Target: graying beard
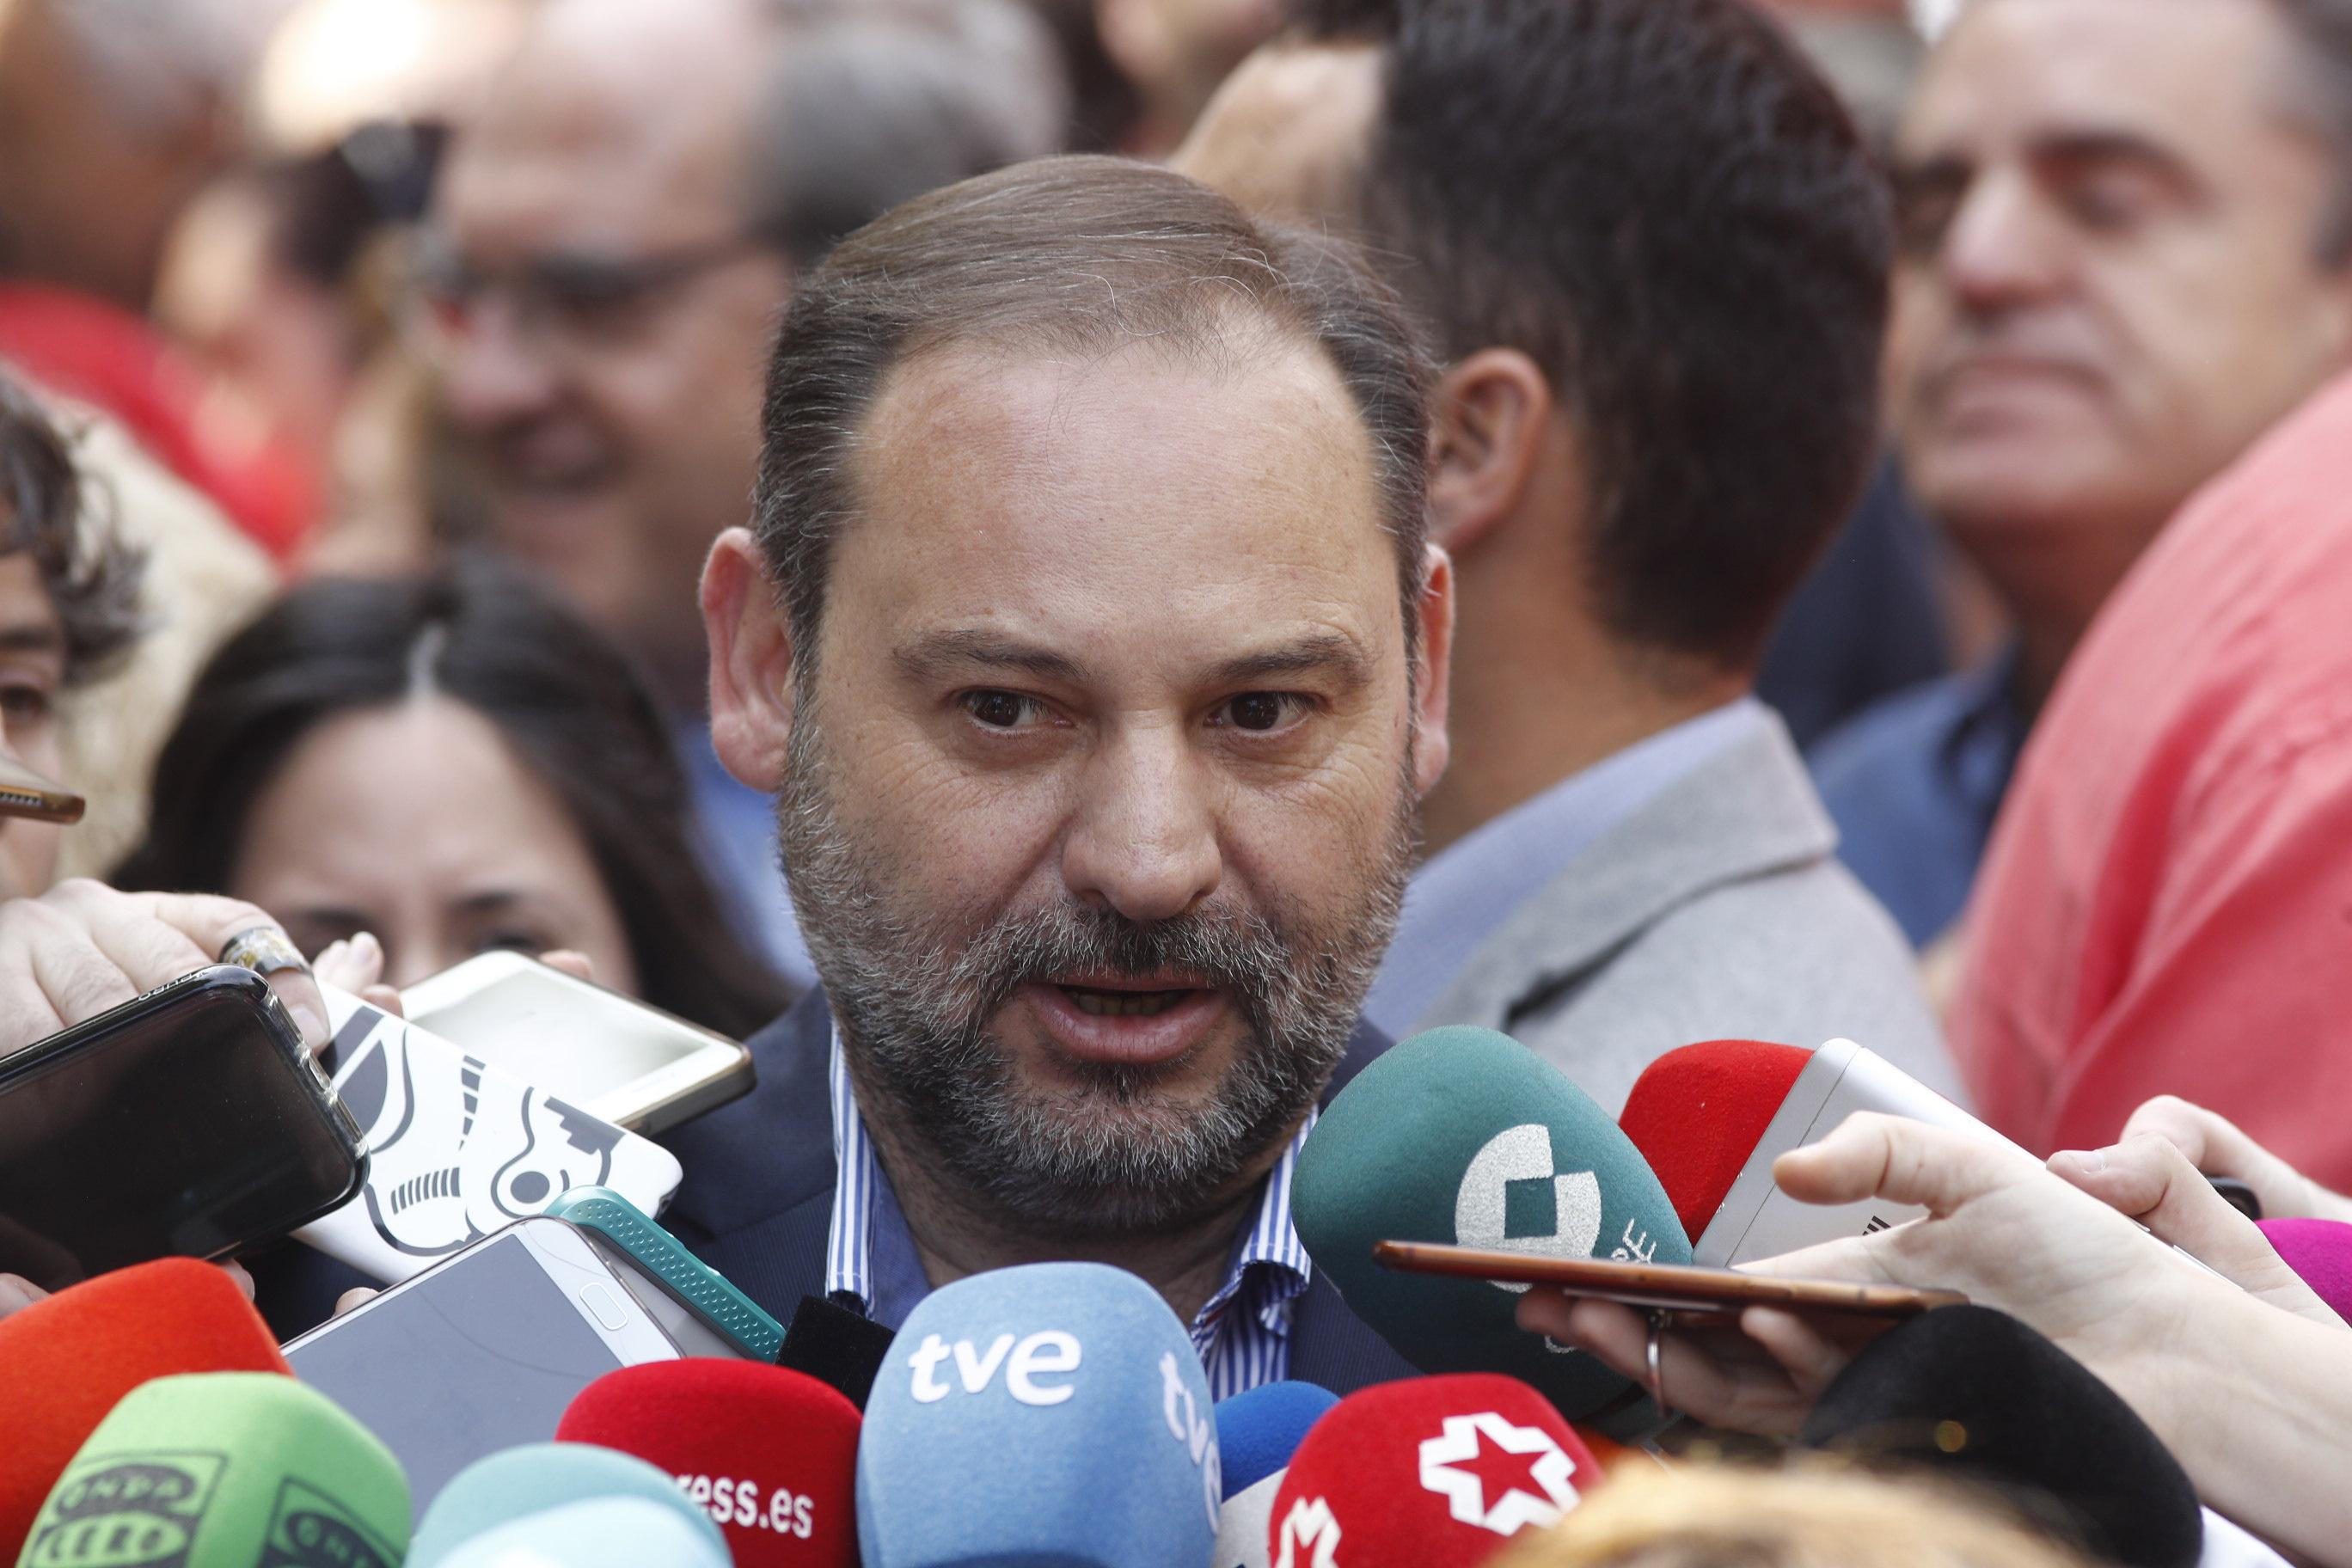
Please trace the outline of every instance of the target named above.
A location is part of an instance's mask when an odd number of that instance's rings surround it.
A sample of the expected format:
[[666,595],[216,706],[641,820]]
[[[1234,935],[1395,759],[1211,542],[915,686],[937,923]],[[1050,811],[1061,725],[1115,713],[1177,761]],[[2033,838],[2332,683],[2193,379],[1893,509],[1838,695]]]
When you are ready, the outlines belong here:
[[[1329,951],[1299,955],[1275,925],[1253,910],[1218,910],[1147,927],[1075,903],[997,920],[954,958],[917,921],[890,909],[864,867],[877,862],[840,830],[831,807],[819,727],[806,692],[800,695],[779,808],[779,844],[798,914],[865,1094],[877,1090],[893,1104],[875,1107],[920,1140],[963,1188],[1037,1234],[1068,1239],[1182,1224],[1225,1202],[1240,1172],[1308,1107],[1340,1059],[1397,917],[1410,851],[1410,819],[1402,801],[1392,841],[1361,909]],[[1199,971],[1240,1003],[1248,1026],[1243,1054],[1202,1108],[1176,1108],[1159,1096],[1159,1069],[1095,1066],[1076,1098],[1023,1099],[986,1023],[1027,979],[1078,967],[1144,972],[1162,966]]]

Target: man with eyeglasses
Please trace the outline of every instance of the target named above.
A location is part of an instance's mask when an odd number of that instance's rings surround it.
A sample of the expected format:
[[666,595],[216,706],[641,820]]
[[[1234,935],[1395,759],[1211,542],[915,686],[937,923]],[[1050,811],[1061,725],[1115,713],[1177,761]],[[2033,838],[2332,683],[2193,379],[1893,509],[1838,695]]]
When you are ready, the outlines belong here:
[[761,374],[773,321],[794,275],[838,237],[912,195],[1003,163],[1055,150],[1066,93],[1042,26],[1007,0],[554,0],[454,148],[438,191],[419,277],[417,317],[443,374],[452,418],[481,472],[497,545],[544,574],[641,659],[676,715],[714,866],[775,960],[802,985],[814,979],[772,865],[772,815],[767,800],[727,777],[710,752],[703,716],[706,660],[696,585],[712,538],[744,519],[758,451]]

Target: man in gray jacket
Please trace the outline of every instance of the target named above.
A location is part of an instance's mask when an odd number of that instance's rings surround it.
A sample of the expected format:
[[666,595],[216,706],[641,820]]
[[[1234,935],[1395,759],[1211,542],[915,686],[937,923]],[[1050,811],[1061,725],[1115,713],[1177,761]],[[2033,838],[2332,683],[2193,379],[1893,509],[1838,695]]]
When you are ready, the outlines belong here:
[[1512,1032],[1612,1108],[1658,1054],[1701,1038],[1857,1039],[1947,1093],[1958,1083],[1897,931],[1833,858],[1835,837],[1780,721],[1750,695],[1759,648],[1789,595],[1850,510],[1875,449],[1875,387],[1892,237],[1881,181],[1833,94],[1769,23],[1731,0],[1321,0],[1322,17],[1253,56],[1212,106],[1178,164],[1260,208],[1362,233],[1433,329],[1449,367],[1439,395],[1432,496],[1435,534],[1455,561],[1459,614],[1451,705],[1454,764],[1426,802],[1426,852],[1366,1015],[1391,1033],[1468,1022]]

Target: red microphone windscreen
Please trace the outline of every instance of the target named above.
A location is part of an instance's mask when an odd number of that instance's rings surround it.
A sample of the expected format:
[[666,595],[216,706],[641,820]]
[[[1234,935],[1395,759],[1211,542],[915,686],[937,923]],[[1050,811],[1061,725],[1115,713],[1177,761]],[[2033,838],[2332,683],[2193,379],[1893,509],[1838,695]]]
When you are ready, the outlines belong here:
[[179,1373],[221,1372],[290,1372],[268,1327],[225,1271],[206,1263],[174,1257],[115,1270],[82,1281],[0,1321],[0,1562],[14,1561],[51,1489],[80,1447],[121,1399],[148,1381]]
[[1495,1554],[1521,1529],[1556,1524],[1601,1477],[1589,1449],[1547,1400],[1527,1383],[1496,1373],[1461,1373],[1377,1384],[1343,1399],[1314,1425],[1293,1457],[1268,1522],[1268,1561],[1276,1568],[1328,1568],[1335,1563],[1422,1568],[1469,1568]]
[[1753,1041],[1718,1040],[1679,1047],[1654,1059],[1636,1080],[1620,1117],[1620,1128],[1646,1159],[1672,1203],[1686,1236],[1696,1245],[1813,1053],[1797,1047]]
[[597,1445],[641,1458],[666,1471],[720,1526],[738,1568],[854,1568],[858,1561],[856,1524],[856,1461],[862,1419],[856,1406],[836,1390],[806,1374],[763,1363],[718,1357],[637,1364],[604,1375],[577,1394],[557,1426],[557,1440]]

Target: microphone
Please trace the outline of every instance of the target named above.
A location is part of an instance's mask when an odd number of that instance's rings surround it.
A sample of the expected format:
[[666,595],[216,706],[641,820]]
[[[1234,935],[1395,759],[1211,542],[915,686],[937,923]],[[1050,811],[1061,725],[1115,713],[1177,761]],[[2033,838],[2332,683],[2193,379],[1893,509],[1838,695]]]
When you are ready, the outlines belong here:
[[1422,1372],[1505,1372],[1535,1386],[1572,1419],[1591,1418],[1633,1386],[1590,1355],[1562,1350],[1515,1325],[1513,1314],[1525,1285],[1390,1272],[1372,1263],[1371,1247],[1381,1239],[1449,1243],[1550,1257],[1681,1264],[1691,1255],[1668,1198],[1639,1152],[1592,1099],[1525,1047],[1493,1030],[1456,1026],[1427,1032],[1399,1043],[1363,1069],[1323,1113],[1298,1155],[1292,1187],[1293,1223],[1312,1258],[1356,1314]]
[[[939,1568],[953,1564],[1051,1563],[1062,1568],[1200,1568],[1212,1553],[1222,1496],[1216,1422],[1205,1375],[1186,1330],[1154,1289],[1129,1273],[1099,1264],[1051,1262],[971,1276],[935,1291],[916,1307],[898,1333],[866,1411],[857,1464],[858,1532],[865,1568]],[[980,1506],[941,1506],[946,1487]]]
[[572,1505],[634,1499],[660,1507],[683,1522],[717,1563],[727,1562],[727,1542],[703,1509],[690,1500],[667,1473],[642,1459],[602,1447],[579,1443],[552,1442],[520,1446],[488,1455],[463,1468],[432,1499],[415,1531],[405,1568],[433,1568],[473,1542],[512,1526],[528,1525]]
[[1267,1529],[1274,1502],[1294,1451],[1318,1420],[1339,1403],[1337,1396],[1318,1385],[1297,1380],[1267,1384],[1217,1403],[1215,1413],[1224,1499],[1220,1513],[1214,1561],[1217,1568],[1266,1568]]
[[2294,1217],[2260,1220],[2257,1225],[2281,1258],[2329,1308],[2352,1323],[2352,1225],[2326,1219]]
[[775,1359],[776,1365],[807,1374],[835,1389],[862,1412],[895,1336],[889,1329],[859,1312],[819,1295],[803,1295],[785,1332]]
[[153,1379],[176,1373],[236,1371],[289,1374],[290,1371],[266,1323],[223,1269],[193,1259],[172,1257],[92,1277],[0,1321],[0,1368],[8,1368],[5,1399],[0,1399],[0,1562],[14,1561],[59,1474],[111,1409],[131,1391]]
[[1853,1111],[1881,1111],[2009,1143],[2000,1134],[1875,1054],[1849,1040],[1832,1040],[1817,1050],[1753,1041],[1717,1040],[1671,1050],[1650,1063],[1631,1091],[1619,1122],[1665,1188],[1698,1265],[1727,1267],[1900,1224],[1925,1215],[1925,1209],[1875,1199],[1843,1205],[1808,1205],[1789,1197],[1773,1184],[1772,1164],[1778,1155],[1824,1138]]
[[1371,1386],[1343,1399],[1302,1441],[1276,1500],[1266,1551],[1273,1568],[1468,1568],[1495,1555],[1518,1531],[1555,1525],[1601,1478],[1600,1468],[1575,1433],[1536,1389],[1515,1378],[1488,1373],[1415,1378]]
[[2124,1400],[2079,1363],[2030,1327],[1991,1308],[1967,1304],[1931,1310],[1890,1329],[1867,1346],[1825,1390],[1801,1429],[1801,1442],[1814,1448],[1925,1467],[2002,1492],[2030,1518],[2053,1522],[2058,1533],[2089,1546],[2094,1556],[2142,1568],[2190,1568],[2201,1555],[2202,1528],[2197,1494],[2177,1460]]
[[846,1568],[858,1561],[855,1525],[856,1458],[861,1421],[857,1409],[837,1391],[803,1373],[735,1359],[694,1358],[641,1364],[604,1374],[575,1397],[555,1430],[558,1442],[596,1445],[636,1457],[658,1468],[720,1528],[738,1568]]
[[352,1568],[393,1568],[408,1545],[411,1501],[406,1480],[391,1451],[328,1398],[279,1373],[220,1372],[163,1376],[131,1390],[97,1426],[58,1479],[26,1540],[19,1568],[135,1563],[193,1568],[248,1568],[260,1563],[331,1563]]
[[634,1497],[616,1497],[571,1504],[519,1519],[457,1545],[440,1560],[445,1568],[640,1568],[657,1563],[663,1568],[730,1568],[728,1557],[677,1510]]

